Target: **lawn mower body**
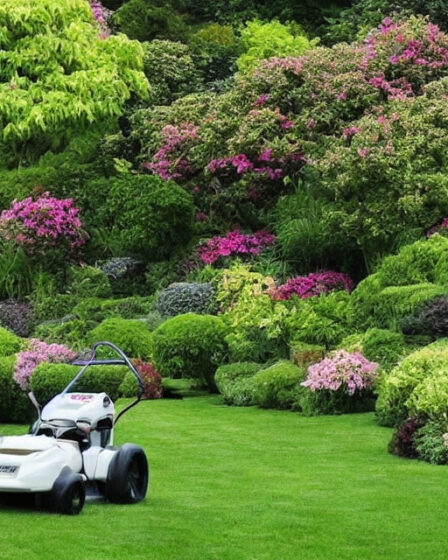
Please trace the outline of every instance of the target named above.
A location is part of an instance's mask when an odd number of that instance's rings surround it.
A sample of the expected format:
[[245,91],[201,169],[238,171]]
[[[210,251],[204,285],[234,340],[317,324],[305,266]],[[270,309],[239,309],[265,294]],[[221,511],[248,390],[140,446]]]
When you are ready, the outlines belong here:
[[[114,426],[120,416],[139,401],[143,392],[143,383],[137,371],[122,351],[110,343],[103,342],[94,345],[90,360],[75,362],[83,368],[62,393],[54,397],[43,409],[29,435],[0,437],[0,493],[10,494],[19,493],[35,493],[38,502],[62,513],[76,514],[80,512],[83,506],[87,489],[94,495],[102,495],[114,503],[136,503],[145,497],[148,483],[148,466],[144,451],[136,445],[126,444],[118,448],[112,446]],[[106,393],[69,392],[88,367],[104,363],[128,366],[134,374],[138,382],[139,393],[136,400],[129,405],[115,418],[114,404]],[[96,349],[101,346],[106,346],[116,351],[121,358],[116,360],[96,360]]]

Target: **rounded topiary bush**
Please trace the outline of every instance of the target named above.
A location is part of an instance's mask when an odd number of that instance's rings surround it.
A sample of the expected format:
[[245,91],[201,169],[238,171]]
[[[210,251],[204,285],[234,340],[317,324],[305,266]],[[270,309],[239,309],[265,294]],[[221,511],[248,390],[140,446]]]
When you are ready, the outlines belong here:
[[248,406],[253,404],[253,377],[262,367],[262,365],[254,362],[237,362],[220,366],[215,373],[215,382],[218,389],[222,396],[225,403],[229,405],[240,406]]
[[[61,364],[44,362],[38,365],[31,376],[31,388],[40,404],[44,404],[56,395],[60,393],[77,374],[80,368],[70,364]],[[96,393],[105,392],[115,401],[120,395],[120,387],[128,370],[125,366],[91,366],[73,388],[72,391],[89,392]]]
[[227,360],[227,346],[225,339],[227,329],[220,317],[190,313],[169,319],[162,324],[152,333],[153,339],[153,362],[156,368],[163,377],[184,378],[196,379],[211,389],[215,389],[214,374],[217,367]]
[[303,389],[300,384],[306,377],[305,370],[298,367],[291,362],[286,360],[282,360],[267,368],[260,371],[252,378],[253,386],[254,402],[264,408],[286,409],[297,408],[298,401]]
[[163,290],[159,295],[156,304],[156,310],[164,317],[170,317],[191,312],[199,314],[215,314],[218,309],[216,298],[216,292],[211,283],[190,283],[182,282],[172,284]]
[[115,344],[131,358],[141,358],[148,361],[151,355],[152,342],[151,340],[152,336],[144,322],[136,320],[129,320],[118,318],[108,318],[88,333],[87,339],[90,344],[100,341],[108,341]]
[[0,327],[0,357],[5,356],[9,356],[16,353],[20,351],[23,345],[23,340],[11,332],[4,328]]
[[194,212],[193,199],[191,195],[172,181],[165,181],[154,175],[130,175],[126,178],[113,181],[108,194],[107,205],[104,209],[103,220],[111,232],[111,237],[118,242],[123,252],[136,257],[144,257],[150,260],[161,260],[170,256],[175,248],[185,245],[190,239],[193,232]]
[[32,406],[26,394],[21,389],[17,382],[13,378],[15,366],[17,358],[13,356],[0,357],[0,422],[23,423],[29,421],[32,413]]

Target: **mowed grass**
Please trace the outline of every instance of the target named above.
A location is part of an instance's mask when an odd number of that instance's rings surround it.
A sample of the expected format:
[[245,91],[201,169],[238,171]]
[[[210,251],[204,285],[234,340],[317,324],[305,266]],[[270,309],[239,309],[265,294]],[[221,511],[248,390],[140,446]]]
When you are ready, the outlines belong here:
[[[140,504],[125,506],[90,502],[76,518],[5,506],[0,512],[0,559],[5,560],[41,559],[100,560],[130,559],[161,560],[346,560],[426,560],[447,559],[448,469],[390,456],[385,450],[392,431],[376,426],[372,414],[303,418],[294,413],[246,408],[232,408],[222,405],[219,397],[198,397],[185,399],[143,402],[123,417],[116,429],[116,444],[132,441],[145,447],[151,467],[151,483],[147,499]],[[24,427],[2,425],[0,429],[2,435],[24,432]]]

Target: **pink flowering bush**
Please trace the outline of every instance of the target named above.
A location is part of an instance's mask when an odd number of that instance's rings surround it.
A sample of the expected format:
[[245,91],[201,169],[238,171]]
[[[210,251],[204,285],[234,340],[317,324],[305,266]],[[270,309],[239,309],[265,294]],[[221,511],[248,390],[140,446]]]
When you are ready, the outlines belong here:
[[221,237],[217,236],[210,239],[200,246],[197,253],[200,260],[205,264],[212,264],[222,257],[239,256],[252,256],[259,255],[262,250],[272,245],[275,241],[275,236],[265,231],[260,231],[253,234],[243,234],[236,230]]
[[14,379],[20,386],[22,390],[27,391],[29,388],[29,381],[32,374],[37,365],[43,362],[62,363],[71,361],[75,358],[76,354],[66,346],[58,344],[48,344],[37,339],[30,339],[28,349],[19,353],[17,357],[17,361],[15,366]]
[[371,409],[373,405],[372,391],[377,375],[378,364],[369,361],[359,352],[350,353],[344,350],[337,350],[321,361],[309,367],[306,380],[300,384],[310,390],[303,393],[302,406],[305,412],[309,414],[350,412]]
[[163,179],[175,179],[179,181],[184,180],[194,173],[194,169],[185,156],[193,146],[199,142],[198,127],[188,122],[185,122],[178,126],[166,125],[162,130],[163,144],[154,155],[151,161],[141,163],[142,169],[156,174]]
[[47,192],[35,200],[30,196],[21,201],[14,200],[10,208],[2,212],[0,216],[0,237],[3,241],[11,243],[17,247],[22,247],[28,256],[38,257],[43,255],[47,256],[56,250],[60,252],[63,258],[75,257],[86,241],[87,236],[83,229],[79,216],[79,209],[75,207],[72,199],[59,199],[52,197]]
[[342,388],[351,396],[357,391],[359,392],[372,388],[376,377],[375,373],[379,364],[367,360],[361,353],[357,352],[352,354],[344,350],[339,350],[334,352],[328,357],[308,368],[308,372],[307,379],[300,385],[310,388],[311,391],[326,390],[336,391]]
[[344,290],[351,292],[353,285],[353,281],[347,274],[330,271],[314,273],[305,276],[300,276],[290,279],[284,284],[276,288],[269,290],[269,294],[273,300],[289,300],[294,294],[302,299],[329,293],[335,290]]

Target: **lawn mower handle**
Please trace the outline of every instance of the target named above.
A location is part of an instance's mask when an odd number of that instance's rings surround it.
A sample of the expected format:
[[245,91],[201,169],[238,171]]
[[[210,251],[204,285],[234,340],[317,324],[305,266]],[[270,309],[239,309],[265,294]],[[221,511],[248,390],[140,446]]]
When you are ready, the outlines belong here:
[[[121,416],[140,401],[144,392],[144,386],[143,381],[138,371],[123,351],[113,343],[105,341],[100,341],[93,344],[90,356],[87,360],[78,359],[74,360],[71,364],[82,366],[81,369],[75,377],[62,392],[62,394],[67,393],[70,389],[82,376],[88,367],[98,365],[126,365],[136,378],[138,385],[138,392],[136,400],[132,402],[121,411],[116,417],[115,424]],[[111,349],[120,356],[120,359],[96,359],[96,352],[99,347],[106,347]]]

